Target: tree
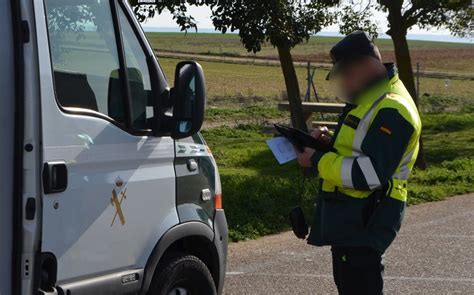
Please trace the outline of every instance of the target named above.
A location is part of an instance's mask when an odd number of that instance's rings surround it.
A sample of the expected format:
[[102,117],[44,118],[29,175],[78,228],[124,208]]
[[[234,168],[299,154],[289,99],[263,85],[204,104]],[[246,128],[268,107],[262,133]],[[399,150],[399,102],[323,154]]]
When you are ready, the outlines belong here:
[[[418,103],[412,63],[407,38],[407,33],[409,29],[416,25],[422,29],[431,28],[439,28],[443,27],[448,29],[453,33],[459,35],[464,35],[468,33],[469,27],[472,17],[472,11],[470,5],[472,0],[379,0],[379,9],[387,13],[389,28],[387,34],[390,35],[393,42],[397,66],[399,70],[399,76],[415,101],[416,105]],[[416,164],[420,169],[426,169],[426,163],[424,157],[422,141],[420,141],[420,149]]]
[[259,52],[264,43],[269,43],[277,48],[286,87],[290,107],[291,119],[293,126],[303,130],[307,130],[301,105],[301,96],[297,77],[291,53],[291,49],[298,44],[308,40],[312,34],[319,32],[323,28],[335,22],[336,13],[330,8],[339,2],[337,1],[325,1],[269,0],[222,0],[211,4],[213,25],[224,34],[228,30],[233,31],[237,30],[243,44],[248,51]]
[[408,30],[414,26],[424,29],[431,28],[447,28],[453,33],[459,35],[464,35],[468,33],[470,22],[472,18],[472,12],[470,8],[471,0],[378,0],[379,5],[378,8],[388,14],[387,18],[389,27],[387,34],[391,36],[394,45],[395,55],[400,77],[409,91],[413,98],[417,97],[412,64],[408,43],[406,38]]
[[[290,107],[291,119],[293,126],[303,130],[307,130],[302,109],[299,85],[291,53],[291,49],[298,44],[308,40],[312,34],[319,32],[322,28],[333,23],[336,18],[336,11],[329,9],[340,1],[335,0],[313,1],[285,0],[222,0],[218,1],[187,1],[187,5],[209,5],[212,12],[211,18],[216,29],[224,33],[228,31],[238,31],[242,43],[248,51],[259,52],[264,43],[269,43],[277,48],[288,96]],[[186,5],[176,1],[163,1],[163,3],[155,6],[156,8],[137,6],[134,10],[140,21],[154,15],[155,11],[159,13],[166,8],[170,10],[182,29],[196,28],[194,20],[191,16],[186,16]]]
[[144,22],[149,18],[153,18],[156,13],[161,14],[164,10],[168,10],[171,14],[173,18],[180,27],[182,31],[186,31],[190,29],[197,29],[196,21],[192,16],[187,14],[187,9],[188,5],[193,5],[197,6],[210,4],[214,0],[209,0],[175,1],[156,1],[156,4],[139,4],[139,0],[128,0],[139,22]]

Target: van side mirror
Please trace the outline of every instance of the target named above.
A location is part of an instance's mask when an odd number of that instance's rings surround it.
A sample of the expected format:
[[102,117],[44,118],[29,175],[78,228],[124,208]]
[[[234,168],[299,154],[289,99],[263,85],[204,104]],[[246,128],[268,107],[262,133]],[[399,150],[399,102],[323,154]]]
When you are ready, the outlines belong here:
[[171,96],[173,104],[173,120],[171,134],[172,138],[177,139],[188,137],[198,132],[202,125],[204,118],[206,93],[205,92],[205,80],[202,68],[198,63],[191,61],[185,61],[177,64],[175,74],[174,86],[171,91]]

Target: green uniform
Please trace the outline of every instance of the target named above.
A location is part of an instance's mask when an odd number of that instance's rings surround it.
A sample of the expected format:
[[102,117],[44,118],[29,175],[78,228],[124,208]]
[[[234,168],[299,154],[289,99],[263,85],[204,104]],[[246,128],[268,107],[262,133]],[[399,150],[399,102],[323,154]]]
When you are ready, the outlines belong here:
[[321,180],[321,188],[316,204],[315,218],[308,241],[311,244],[320,246],[327,245],[350,247],[370,247],[383,253],[394,239],[401,225],[407,200],[407,180],[415,162],[418,153],[421,124],[417,108],[408,92],[399,78],[394,65],[387,66],[387,77],[379,80],[356,97],[353,105],[348,105],[340,118],[338,127],[333,138],[334,152],[316,152],[313,158],[313,162],[319,173]]

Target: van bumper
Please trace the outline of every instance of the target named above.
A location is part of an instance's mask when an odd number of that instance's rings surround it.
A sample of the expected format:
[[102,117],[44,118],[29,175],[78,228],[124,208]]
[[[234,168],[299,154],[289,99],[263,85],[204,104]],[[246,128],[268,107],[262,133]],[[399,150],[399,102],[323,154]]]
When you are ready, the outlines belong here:
[[226,270],[227,257],[228,239],[228,228],[226,219],[225,214],[223,209],[216,209],[214,220],[214,244],[217,250],[219,258],[219,275],[217,287],[218,294],[222,294],[223,289]]

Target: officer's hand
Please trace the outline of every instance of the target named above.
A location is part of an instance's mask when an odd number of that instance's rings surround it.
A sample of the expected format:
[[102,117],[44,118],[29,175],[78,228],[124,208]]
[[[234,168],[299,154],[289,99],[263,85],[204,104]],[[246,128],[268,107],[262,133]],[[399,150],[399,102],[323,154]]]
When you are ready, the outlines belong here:
[[332,144],[331,143],[331,136],[329,132],[329,129],[325,126],[320,126],[317,128],[312,130],[311,132],[311,136],[319,140],[325,144],[328,145]]
[[311,159],[313,155],[315,152],[315,150],[311,148],[305,147],[304,150],[304,152],[301,152],[297,149],[295,149],[297,156],[298,162],[301,167],[305,167],[308,168],[312,167],[312,163]]

